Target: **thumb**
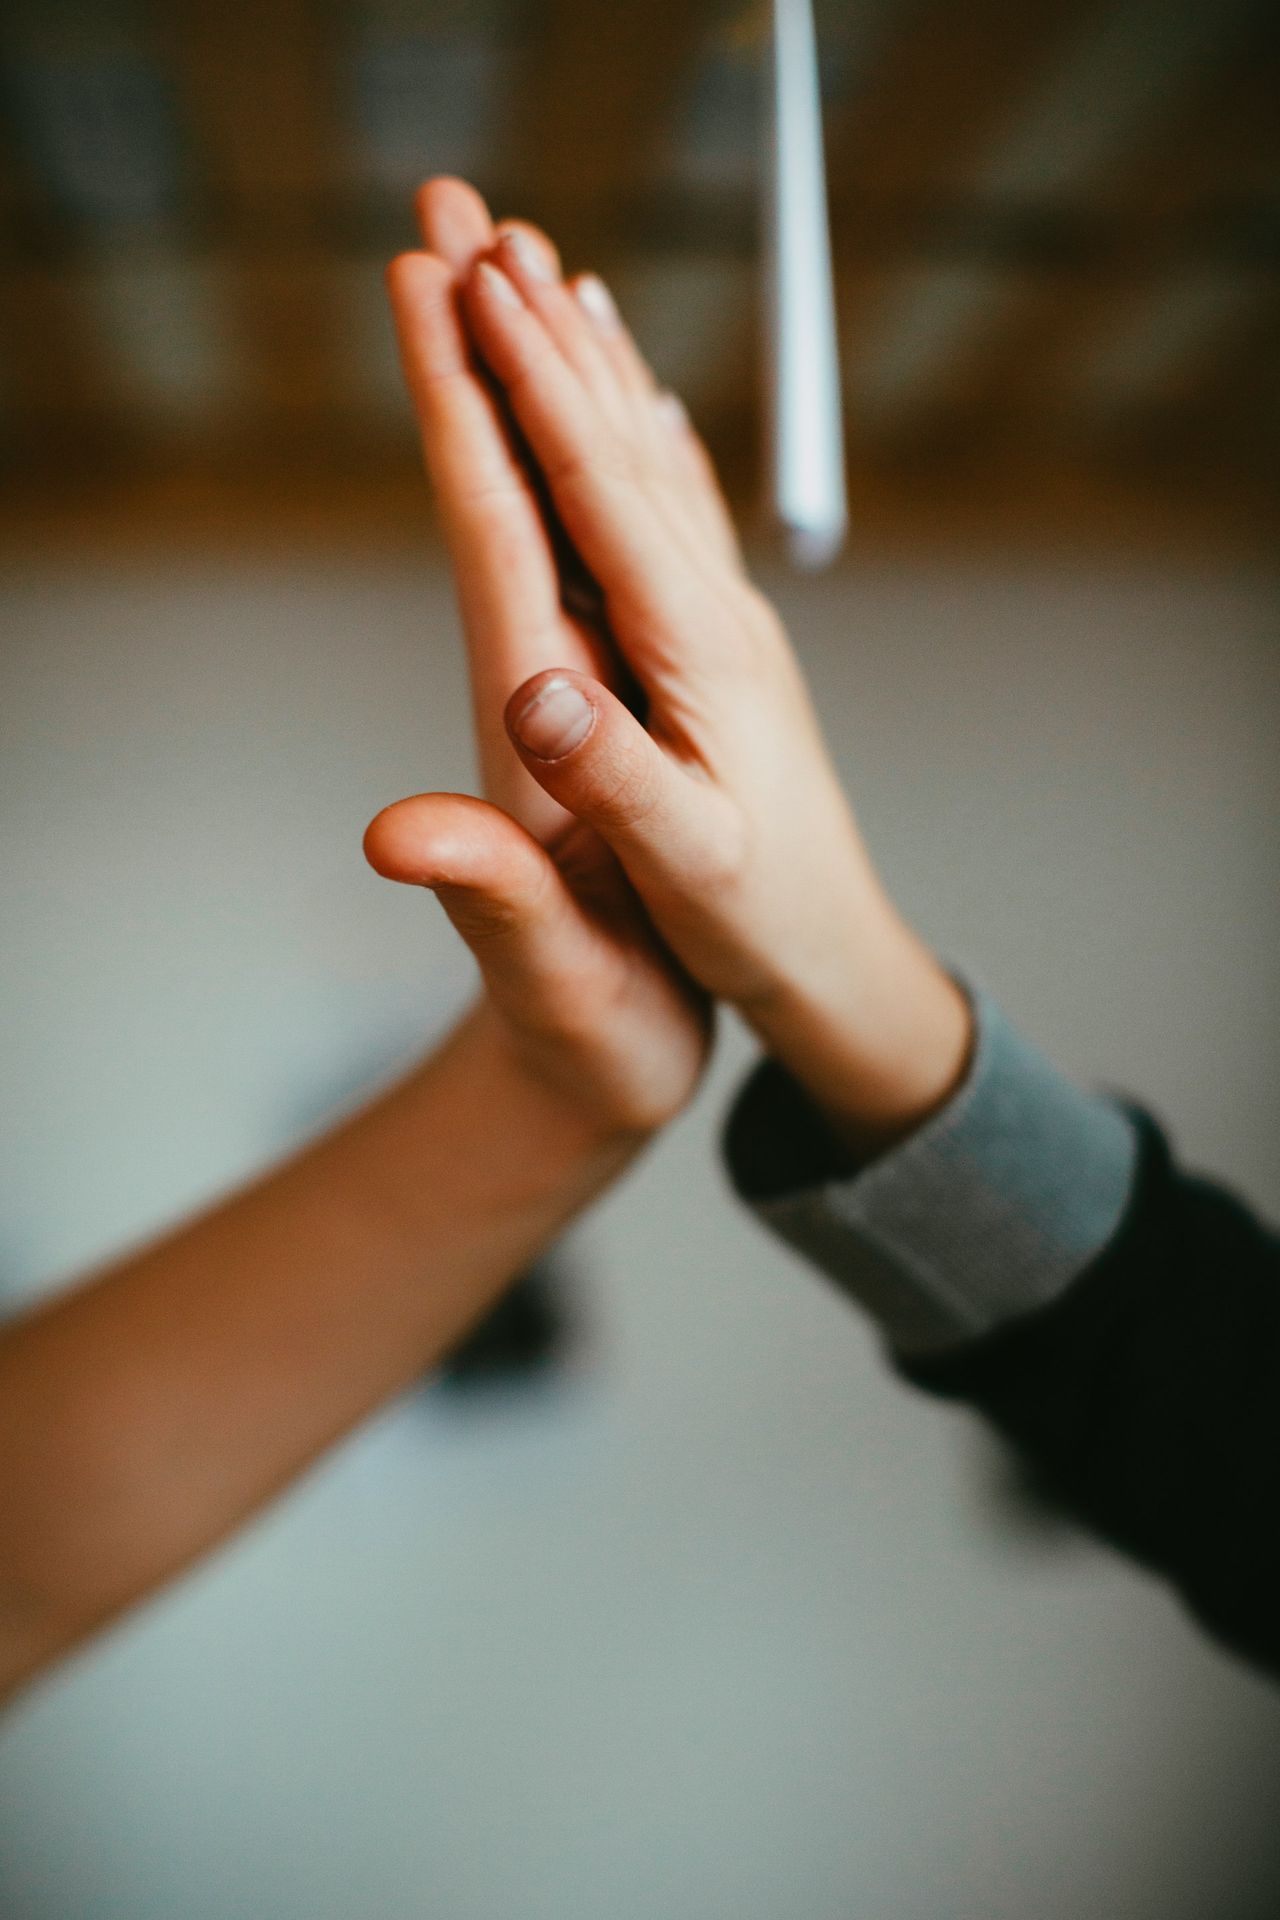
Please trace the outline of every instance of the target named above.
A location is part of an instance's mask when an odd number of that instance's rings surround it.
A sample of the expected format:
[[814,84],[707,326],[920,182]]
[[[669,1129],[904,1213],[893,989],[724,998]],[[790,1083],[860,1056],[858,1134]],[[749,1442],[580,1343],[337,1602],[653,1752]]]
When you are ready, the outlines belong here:
[[438,793],[407,798],[381,811],[366,830],[363,850],[372,867],[385,877],[432,890],[475,958],[489,993],[509,1017],[522,1027],[554,1028],[564,1021],[569,992],[600,963],[599,935],[545,849],[522,827],[494,805],[466,796]]
[[507,728],[522,762],[548,793],[609,843],[649,909],[686,900],[724,871],[737,834],[727,801],[708,783],[696,781],[669,757],[622,702],[596,680],[564,668],[533,675],[510,697],[505,714]]

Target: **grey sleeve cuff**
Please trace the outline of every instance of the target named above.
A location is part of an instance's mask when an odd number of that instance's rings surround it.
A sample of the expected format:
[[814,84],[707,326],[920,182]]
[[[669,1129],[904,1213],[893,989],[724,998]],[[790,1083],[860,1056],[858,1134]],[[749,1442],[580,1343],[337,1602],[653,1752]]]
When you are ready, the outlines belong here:
[[1052,1300],[1102,1251],[1121,1221],[1134,1179],[1138,1136],[1123,1109],[1075,1087],[981,995],[975,995],[976,1045],[967,1078],[948,1104],[905,1141],[860,1170],[853,1167],[804,1093],[776,1063],[764,1062],[738,1096],[726,1130],[726,1156],[735,1188],[769,1227],[824,1271],[876,1318],[898,1353],[925,1354],[963,1343]]

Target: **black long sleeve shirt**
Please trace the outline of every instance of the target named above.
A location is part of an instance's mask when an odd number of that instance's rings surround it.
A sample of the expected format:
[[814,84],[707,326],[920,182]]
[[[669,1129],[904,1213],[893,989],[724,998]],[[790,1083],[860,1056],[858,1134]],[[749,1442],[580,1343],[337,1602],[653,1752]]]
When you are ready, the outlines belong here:
[[1236,1196],[1179,1168],[1153,1120],[1073,1087],[985,1001],[977,1002],[979,1043],[965,1087],[915,1136],[865,1168],[853,1168],[799,1088],[770,1062],[745,1087],[727,1127],[726,1152],[735,1186],[762,1218],[878,1318],[900,1372],[921,1388],[973,1405],[1017,1448],[1041,1484],[1091,1529],[1176,1585],[1198,1617],[1222,1640],[1261,1666],[1280,1673],[1280,1241]]

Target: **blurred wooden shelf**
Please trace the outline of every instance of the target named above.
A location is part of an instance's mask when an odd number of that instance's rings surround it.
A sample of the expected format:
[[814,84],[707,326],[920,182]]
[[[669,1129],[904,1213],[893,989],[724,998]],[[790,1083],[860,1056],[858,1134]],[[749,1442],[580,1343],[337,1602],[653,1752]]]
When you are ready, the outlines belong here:
[[[680,387],[742,503],[757,487],[759,425],[755,279],[760,20],[706,0],[560,0],[404,7],[391,0],[184,0],[154,12],[108,1],[72,14],[19,0],[0,33],[0,551],[312,546],[347,552],[418,546],[430,524],[397,382],[379,267],[412,238],[410,193],[424,172],[465,170],[495,189],[499,208],[548,222],[569,261],[609,271],[662,378]],[[1280,8],[1261,0],[1153,7],[1144,0],[895,0],[864,10],[820,0],[831,194],[857,532],[861,547],[1269,552],[1280,515]]]
[[[1215,558],[1249,564],[1274,564],[1280,545],[1280,499],[1272,476],[1188,465],[1182,450],[1154,475],[1149,465],[1009,454],[996,461],[921,449],[851,465],[852,560],[891,556],[919,560],[935,555],[1109,556],[1158,559]],[[339,559],[422,553],[438,545],[438,530],[416,456],[398,439],[325,448],[317,443],[305,465],[279,459],[247,465],[241,455],[223,468],[208,460],[113,471],[70,460],[65,472],[0,484],[0,551],[9,565],[45,560],[140,559],[239,553],[248,557],[287,553]],[[749,538],[769,544],[754,509],[759,464],[743,434],[715,430],[709,435]]]

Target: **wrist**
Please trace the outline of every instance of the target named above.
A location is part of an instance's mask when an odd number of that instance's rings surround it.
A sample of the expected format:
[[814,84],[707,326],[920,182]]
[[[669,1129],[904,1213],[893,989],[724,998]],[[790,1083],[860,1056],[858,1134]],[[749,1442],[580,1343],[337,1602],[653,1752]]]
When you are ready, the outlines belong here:
[[423,1063],[312,1152],[333,1157],[325,1182],[335,1211],[358,1221],[358,1238],[391,1259],[392,1249],[402,1250],[407,1271],[419,1273],[428,1248],[433,1276],[452,1271],[471,1276],[467,1284],[485,1286],[515,1272],[621,1169],[635,1146],[622,1143],[541,1086],[514,1057],[492,1008],[483,999],[470,1009]]
[[603,1126],[546,1087],[524,1068],[488,1003],[482,1000],[467,1013],[425,1062],[368,1110],[366,1151],[343,1156],[334,1185],[340,1210],[359,1219],[361,1240],[380,1247],[385,1260],[395,1248],[407,1273],[432,1278],[423,1306],[438,1318],[443,1293],[453,1290],[466,1305],[460,1324],[554,1239],[595,1196],[623,1171],[643,1141]]
[[596,1164],[612,1164],[641,1149],[657,1128],[634,1124],[603,1098],[593,1097],[588,1074],[569,1057],[568,1043],[541,1042],[516,1029],[486,995],[472,1005],[425,1071],[441,1070],[455,1087],[464,1080],[475,1093],[459,1111],[468,1114],[483,1108],[485,1130],[519,1145],[518,1164],[509,1169],[514,1176],[523,1168],[532,1181],[553,1184],[563,1178],[572,1178]]
[[843,1143],[860,1159],[884,1150],[913,1131],[950,1098],[963,1079],[973,1047],[974,1017],[967,996],[919,939],[887,908],[870,936],[864,923],[855,942],[833,943],[833,952],[846,956],[838,970],[784,983],[765,1005],[747,1011],[747,1017],[768,1051],[802,1084]]

